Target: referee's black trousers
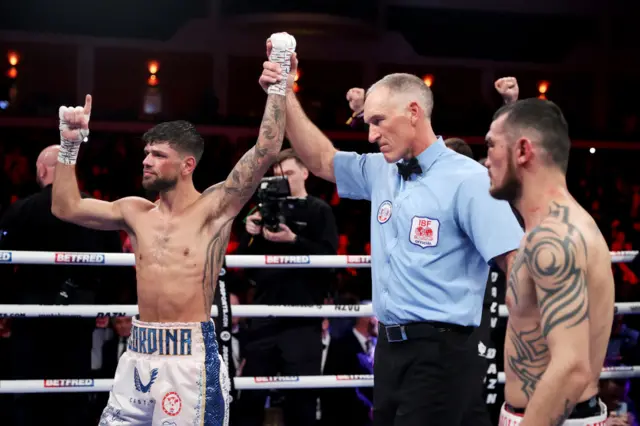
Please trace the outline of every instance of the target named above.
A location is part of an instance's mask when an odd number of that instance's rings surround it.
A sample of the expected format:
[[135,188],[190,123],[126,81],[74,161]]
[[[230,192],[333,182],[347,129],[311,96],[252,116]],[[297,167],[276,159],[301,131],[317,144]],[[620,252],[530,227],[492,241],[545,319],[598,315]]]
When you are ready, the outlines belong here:
[[[477,367],[477,346],[471,344],[471,333],[474,329],[453,326],[449,328],[441,324],[433,326],[426,323],[414,323],[407,326],[406,330],[407,340],[391,342],[388,341],[384,325],[380,324],[378,342],[376,346],[374,365],[374,426],[460,426],[474,390],[478,388],[475,384]],[[411,333],[412,328],[420,333]]]

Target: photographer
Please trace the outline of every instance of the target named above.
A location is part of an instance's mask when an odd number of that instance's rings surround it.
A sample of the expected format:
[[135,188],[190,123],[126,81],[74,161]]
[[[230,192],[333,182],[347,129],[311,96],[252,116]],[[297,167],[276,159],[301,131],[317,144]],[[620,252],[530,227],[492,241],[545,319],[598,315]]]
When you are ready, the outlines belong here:
[[[308,170],[293,151],[289,149],[281,152],[273,168],[274,178],[264,178],[257,193],[260,203],[258,211],[246,217],[246,234],[242,237],[237,254],[289,255],[336,255],[338,239],[335,219],[329,205],[319,198],[308,195],[304,184],[309,175]],[[279,373],[285,376],[320,375],[322,353],[321,326],[322,318],[255,318],[249,321],[244,352],[246,363],[243,369],[243,376],[274,376]],[[255,285],[253,303],[275,305],[322,305],[329,289],[330,269],[286,268],[252,269],[246,271]],[[285,423],[289,425],[309,425],[314,423],[316,412],[316,392],[311,390],[295,390],[290,392],[284,392],[285,399],[283,409]],[[234,425],[258,426],[263,424],[264,409],[267,391],[247,391],[240,394],[238,416],[233,421]]]

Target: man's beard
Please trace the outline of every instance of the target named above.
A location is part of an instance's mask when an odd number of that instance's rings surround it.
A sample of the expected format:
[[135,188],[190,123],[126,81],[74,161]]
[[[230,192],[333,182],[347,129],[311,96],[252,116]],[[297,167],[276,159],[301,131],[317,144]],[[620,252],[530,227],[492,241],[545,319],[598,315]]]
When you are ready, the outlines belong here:
[[500,200],[504,200],[510,203],[513,203],[519,199],[522,191],[522,186],[517,178],[515,169],[511,160],[510,155],[507,161],[507,170],[501,187],[494,186],[494,188],[490,190],[490,195],[496,199]]
[[168,178],[161,178],[156,175],[155,179],[148,181],[143,180],[142,185],[145,190],[152,192],[165,192],[172,189],[176,186],[177,182],[177,178],[170,179]]

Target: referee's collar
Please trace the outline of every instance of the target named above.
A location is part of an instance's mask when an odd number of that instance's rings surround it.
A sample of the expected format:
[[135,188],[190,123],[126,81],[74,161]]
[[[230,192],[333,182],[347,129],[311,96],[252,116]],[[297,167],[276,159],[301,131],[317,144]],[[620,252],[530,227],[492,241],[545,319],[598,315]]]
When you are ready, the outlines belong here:
[[443,139],[439,136],[437,140],[430,146],[423,151],[416,157],[424,173],[432,166],[438,157],[448,149],[445,144]]

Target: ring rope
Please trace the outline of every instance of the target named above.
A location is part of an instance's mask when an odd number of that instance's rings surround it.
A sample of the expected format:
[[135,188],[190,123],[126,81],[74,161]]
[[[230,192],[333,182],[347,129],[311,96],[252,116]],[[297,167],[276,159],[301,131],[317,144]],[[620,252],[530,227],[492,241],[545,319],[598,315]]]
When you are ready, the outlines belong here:
[[[226,268],[286,268],[294,266],[301,268],[369,268],[371,264],[371,257],[367,255],[225,255]],[[41,264],[50,265],[54,264],[106,266],[135,266],[135,255],[131,253],[66,252],[26,251],[0,251],[0,264]],[[611,253],[612,263],[628,263],[633,261],[639,251],[616,251]]]
[[[347,317],[351,318],[373,316],[372,305],[239,305],[232,305],[232,315],[236,317],[253,318],[284,317],[307,317],[326,318]],[[73,317],[83,318],[96,317],[134,316],[138,314],[138,305],[132,305],[6,305],[0,305],[0,318]],[[640,314],[640,302],[624,302],[615,304],[615,313],[623,315],[635,315]],[[506,305],[499,305],[498,312],[500,317],[508,317],[508,310]],[[212,318],[218,316],[218,308],[213,305],[211,313]],[[495,313],[495,307],[492,306],[492,313]]]
[[[241,267],[248,268],[281,267],[320,267],[329,268],[350,267],[371,267],[371,256],[333,255],[286,256],[264,255],[227,255],[225,259],[227,268]],[[239,390],[321,388],[373,387],[373,375],[339,375],[335,376],[296,376],[234,377],[235,388]],[[0,251],[0,264],[53,264],[111,266],[135,266],[135,256],[129,253],[13,251]],[[286,316],[291,317],[355,317],[372,316],[371,305],[319,305],[305,306],[235,305],[233,309],[235,316],[254,317]],[[137,305],[83,305],[61,306],[31,305],[0,305],[0,317],[48,317],[55,316],[78,317],[131,316],[138,313]],[[114,379],[43,379],[37,380],[0,380],[0,393],[92,392],[110,392]],[[640,377],[640,366],[604,367],[600,379]],[[620,314],[640,314],[640,302],[616,303],[616,312]],[[639,251],[611,252],[612,263],[627,263],[634,260]],[[508,310],[505,305],[491,307],[493,313],[497,307],[500,317],[508,317]],[[497,382],[503,384],[505,380],[504,371],[497,374]],[[212,306],[212,316],[218,316],[217,307]]]
[[[336,388],[373,387],[374,375],[317,375],[315,376],[281,376],[259,377],[234,377],[235,389],[242,390],[298,389],[311,388]],[[46,379],[42,380],[6,380],[0,381],[0,393],[37,393],[60,392],[107,392],[111,390],[114,380],[110,379]],[[640,366],[622,366],[620,367],[607,367],[602,370],[600,379],[615,379],[640,377]],[[505,373],[499,372],[497,382],[501,384],[505,383]]]

